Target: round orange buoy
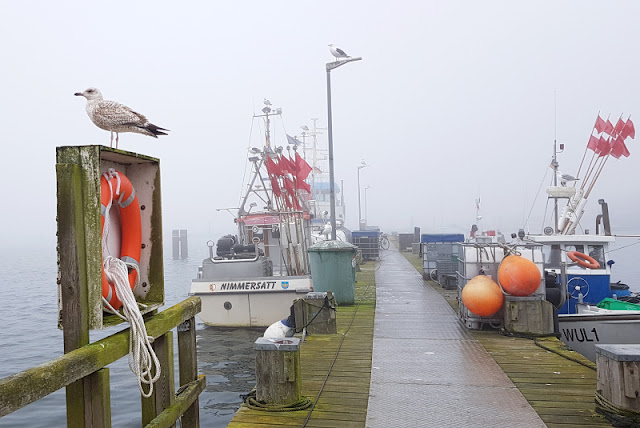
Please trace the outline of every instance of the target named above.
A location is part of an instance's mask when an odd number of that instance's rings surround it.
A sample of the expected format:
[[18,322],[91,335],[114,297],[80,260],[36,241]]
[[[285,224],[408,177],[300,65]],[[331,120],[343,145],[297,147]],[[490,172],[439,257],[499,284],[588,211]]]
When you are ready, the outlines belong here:
[[498,270],[498,279],[500,284],[507,293],[516,296],[528,296],[537,290],[541,282],[541,274],[537,265],[530,260],[520,256],[514,255],[509,255],[503,259]]
[[478,275],[471,279],[464,287],[462,291],[462,300],[464,305],[474,314],[480,316],[490,316],[499,311],[502,306],[504,298],[502,291],[497,283],[489,277],[485,275]]

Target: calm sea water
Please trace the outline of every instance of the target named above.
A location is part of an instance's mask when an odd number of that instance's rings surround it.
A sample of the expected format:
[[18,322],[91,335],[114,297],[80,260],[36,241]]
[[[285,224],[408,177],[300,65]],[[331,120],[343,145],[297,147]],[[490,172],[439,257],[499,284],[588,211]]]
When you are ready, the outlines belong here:
[[[0,318],[0,378],[28,369],[63,354],[62,332],[57,329],[57,295],[56,278],[57,274],[55,246],[49,248],[38,248],[27,251],[9,252],[4,249],[0,250],[0,292],[3,302]],[[218,329],[205,326],[196,317],[199,372],[207,375],[207,387],[200,396],[200,418],[202,427],[225,427],[241,403],[239,395],[249,392],[255,384],[255,355],[252,344],[264,330],[238,329]],[[129,368],[126,356],[110,365],[112,423],[114,427],[141,427],[141,408],[137,382]],[[56,392],[24,408],[0,419],[0,427],[66,427],[65,389]],[[165,251],[165,308],[187,298],[190,282],[205,255],[206,247],[195,248],[189,260],[171,260],[171,252]],[[119,331],[122,326],[91,333],[91,342]]]
[[[0,291],[3,304],[0,313],[0,379],[45,362],[62,354],[62,332],[57,329],[56,246],[47,247],[32,248],[27,251],[9,251],[5,248],[0,249]],[[207,375],[207,387],[200,397],[200,414],[202,427],[225,427],[241,403],[239,395],[248,392],[255,384],[253,341],[262,334],[262,330],[235,329],[218,329],[205,326],[198,321],[197,336],[199,371]],[[128,368],[127,358],[123,358],[110,366],[112,422],[115,427],[140,427],[140,398],[135,378]],[[16,412],[0,419],[0,427],[53,427],[66,426],[65,390],[60,390]],[[192,242],[189,260],[172,260],[169,248],[165,253],[165,281],[166,307],[187,298],[190,282],[206,253],[206,245]],[[610,259],[616,260],[612,274],[612,281],[620,280],[636,291],[640,291],[640,245],[633,245],[610,254]],[[91,333],[91,341],[96,340],[118,331],[121,327]],[[638,240],[619,240],[613,248],[617,248],[638,242]]]

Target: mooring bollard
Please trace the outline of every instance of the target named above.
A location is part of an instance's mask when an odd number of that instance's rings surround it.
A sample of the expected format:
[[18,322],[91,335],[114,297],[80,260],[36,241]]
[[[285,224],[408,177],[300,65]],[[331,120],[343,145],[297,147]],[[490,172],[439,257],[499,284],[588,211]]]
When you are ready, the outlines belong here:
[[260,336],[253,345],[256,351],[256,400],[271,404],[286,405],[299,402],[302,398],[301,393],[300,338],[269,339]]
[[597,375],[597,382],[596,401],[601,409],[606,413],[611,413],[618,417],[630,419],[635,423],[640,422],[640,345],[595,345],[596,351]]
[[307,333],[311,334],[337,334],[336,314],[335,310],[336,306],[335,298],[332,291],[326,292],[310,292],[305,295],[304,300],[306,304]]

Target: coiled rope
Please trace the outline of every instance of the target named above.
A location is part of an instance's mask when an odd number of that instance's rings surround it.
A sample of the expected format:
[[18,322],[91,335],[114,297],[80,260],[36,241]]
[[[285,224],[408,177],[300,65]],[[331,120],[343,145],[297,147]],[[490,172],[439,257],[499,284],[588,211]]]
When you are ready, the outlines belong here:
[[603,396],[600,391],[596,391],[595,395],[596,409],[597,412],[602,414],[617,427],[640,427],[640,413],[628,410],[620,407],[616,405]]
[[[137,376],[139,389],[143,397],[149,398],[153,391],[153,384],[159,379],[161,372],[160,363],[152,347],[153,337],[147,335],[146,326],[129,282],[128,273],[128,268],[135,269],[137,273],[136,278],[136,285],[138,285],[140,273],[137,265],[128,263],[109,255],[107,244],[109,232],[109,212],[111,208],[114,191],[112,187],[111,178],[116,177],[117,183],[115,194],[120,194],[120,175],[111,167],[104,175],[108,183],[111,194],[104,216],[104,226],[102,240],[103,268],[108,282],[114,285],[117,298],[122,302],[123,314],[114,309],[103,296],[103,301],[106,307],[111,312],[130,324],[130,335],[128,360],[130,369]],[[143,388],[143,384],[149,385],[149,391],[145,392]]]
[[270,412],[282,412],[304,410],[311,406],[312,402],[309,398],[302,396],[298,401],[284,405],[280,404],[270,404],[256,399],[256,390],[255,388],[248,394],[242,396],[244,400],[244,404],[251,409]]

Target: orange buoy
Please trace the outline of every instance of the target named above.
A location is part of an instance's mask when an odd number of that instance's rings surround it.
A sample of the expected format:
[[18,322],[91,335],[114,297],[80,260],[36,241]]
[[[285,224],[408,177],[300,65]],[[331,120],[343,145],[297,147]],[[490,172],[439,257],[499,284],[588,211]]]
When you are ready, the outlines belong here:
[[489,277],[485,275],[478,275],[471,279],[464,287],[462,291],[462,301],[469,311],[478,316],[490,316],[499,311],[503,304],[504,296],[498,284]]
[[532,261],[521,256],[513,255],[509,255],[503,259],[498,270],[498,280],[500,284],[507,293],[516,296],[528,296],[537,290],[541,282],[541,274],[537,265]]

